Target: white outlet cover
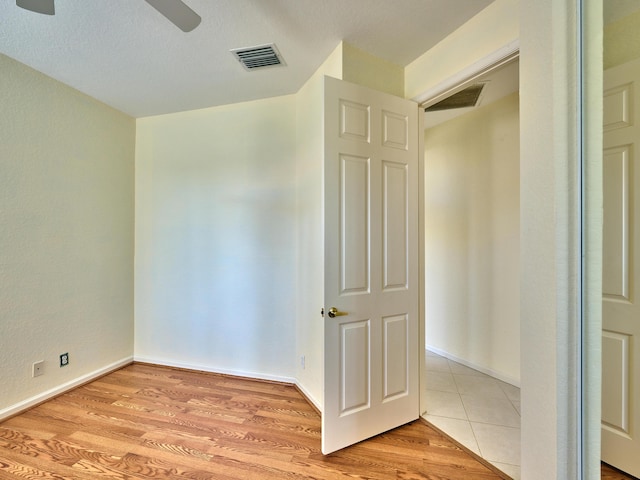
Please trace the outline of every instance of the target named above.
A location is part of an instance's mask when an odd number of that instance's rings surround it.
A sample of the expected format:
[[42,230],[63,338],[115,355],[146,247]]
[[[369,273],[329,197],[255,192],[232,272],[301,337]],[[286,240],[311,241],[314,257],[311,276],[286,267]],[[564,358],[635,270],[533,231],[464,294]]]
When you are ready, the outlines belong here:
[[38,362],[34,362],[33,365],[32,376],[35,377],[40,376],[44,374],[44,361],[40,361]]

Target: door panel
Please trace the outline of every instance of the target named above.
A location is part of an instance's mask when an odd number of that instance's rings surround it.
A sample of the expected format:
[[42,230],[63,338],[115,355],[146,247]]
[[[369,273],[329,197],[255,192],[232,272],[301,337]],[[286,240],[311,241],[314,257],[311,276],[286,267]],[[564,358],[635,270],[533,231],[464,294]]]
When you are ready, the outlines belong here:
[[341,99],[339,100],[340,109],[340,137],[366,143],[370,143],[370,111],[369,106]]
[[383,131],[383,136],[382,143],[384,147],[397,148],[403,150],[408,150],[409,144],[409,117],[406,115],[386,111],[382,111]]
[[638,117],[640,110],[640,61],[634,61],[605,71],[604,114],[603,191],[604,220],[603,227],[603,313],[602,362],[603,373],[602,396],[602,460],[635,476],[640,476],[640,346],[640,242],[640,196],[637,191],[640,180],[640,169],[637,163],[638,140],[640,136]]
[[602,421],[609,429],[613,429],[624,436],[629,438],[629,416],[630,412],[629,395],[629,367],[630,363],[629,352],[630,336],[604,330],[603,335],[602,350],[603,362],[607,367],[607,374],[603,379],[603,392],[607,392],[602,398]]
[[369,227],[370,221],[370,200],[369,195],[370,173],[370,159],[363,157],[340,155],[341,174],[340,195],[340,244],[341,294],[370,293],[369,285],[370,235]]
[[[630,126],[630,119],[632,112],[632,97],[631,93],[632,83],[625,83],[611,88],[605,86],[606,90],[603,100],[603,127],[605,132],[620,128]],[[609,75],[616,75],[615,72]]]
[[408,285],[408,232],[407,203],[409,199],[409,194],[407,172],[407,165],[384,161],[383,166],[383,185],[382,189],[383,203],[383,274],[384,278],[383,289],[387,291],[393,289],[406,289]]
[[335,306],[339,312],[333,319],[325,314],[324,408],[322,418],[322,450],[326,454],[416,419],[419,415],[418,358],[418,232],[417,228],[418,196],[417,105],[413,102],[325,77],[325,312]]
[[371,370],[370,365],[370,321],[361,322],[341,323],[340,328],[341,361],[340,382],[341,386],[340,391],[341,402],[340,415],[348,415],[369,407],[371,398],[370,379]]
[[409,377],[409,363],[410,345],[408,319],[406,315],[397,315],[383,318],[383,341],[384,363],[383,367],[384,383],[383,402],[391,401],[400,396],[407,395],[410,389],[408,381]]
[[629,290],[630,260],[629,256],[630,222],[629,214],[630,212],[629,193],[632,186],[629,175],[629,161],[630,149],[628,144],[621,147],[605,149],[603,157],[603,196],[607,214],[604,218],[603,227],[603,295],[609,300],[629,301]]

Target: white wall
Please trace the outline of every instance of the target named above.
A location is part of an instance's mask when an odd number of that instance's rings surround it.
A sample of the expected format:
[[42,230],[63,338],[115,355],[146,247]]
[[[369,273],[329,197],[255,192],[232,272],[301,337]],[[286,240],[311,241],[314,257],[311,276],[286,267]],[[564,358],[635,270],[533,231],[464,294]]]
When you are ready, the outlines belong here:
[[404,94],[404,68],[392,63],[374,56],[355,47],[343,41],[342,46],[343,46],[342,79],[349,82],[358,84],[379,91],[402,97]]
[[415,98],[427,91],[436,88],[443,82],[457,74],[466,67],[474,64],[494,52],[519,39],[519,0],[495,0],[495,1],[414,61],[405,68],[404,85],[405,98]]
[[[121,114],[99,106],[85,96],[68,102],[66,90],[3,58],[0,97],[3,108],[0,148],[2,199],[0,214],[0,233],[0,288],[3,406],[78,376],[70,367],[27,381],[33,351],[57,357],[59,340],[69,340],[73,360],[78,351],[89,371],[97,358],[101,366],[130,352],[128,308],[130,274],[126,263],[129,214],[128,162],[130,123]],[[576,350],[575,311],[577,292],[573,268],[579,263],[575,224],[576,152],[566,146],[574,146],[577,103],[575,92],[576,2],[572,0],[497,0],[452,37],[455,47],[439,45],[405,69],[405,94],[409,99],[518,37],[520,22],[522,96],[521,177],[521,247],[522,335],[523,479],[576,478]],[[295,322],[267,311],[232,316],[236,330],[218,320],[204,324],[198,336],[192,330],[214,298],[227,314],[237,306],[233,294],[227,299],[224,282],[214,290],[197,289],[200,277],[211,278],[208,268],[191,270],[195,276],[188,277],[183,266],[211,262],[207,237],[195,235],[186,243],[184,226],[203,225],[206,232],[231,231],[225,241],[238,265],[250,264],[237,217],[221,214],[222,206],[210,200],[223,193],[240,201],[234,211],[250,216],[241,204],[257,202],[247,191],[235,191],[233,185],[260,184],[244,154],[238,162],[204,155],[205,136],[215,152],[230,151],[232,143],[265,159],[267,198],[274,201],[280,186],[288,192],[286,175],[282,184],[273,180],[272,169],[279,170],[288,159],[278,153],[294,152],[294,140],[276,147],[279,138],[258,145],[237,133],[227,124],[237,110],[256,123],[265,118],[290,123],[283,129],[260,125],[258,132],[293,132],[294,118],[277,120],[279,108],[265,114],[262,107],[275,99],[213,112],[211,123],[220,129],[191,128],[192,121],[176,118],[143,120],[138,125],[149,129],[137,137],[140,156],[137,201],[136,307],[140,327],[136,332],[136,344],[143,353],[176,353],[184,360],[212,364],[226,354],[229,368],[253,369],[261,358],[259,371],[274,369],[293,357],[293,339],[284,338],[282,349],[266,324],[293,333]],[[250,223],[269,245],[279,244],[259,268],[231,269],[232,274],[258,271],[277,289],[292,290],[291,285],[277,286],[273,279],[296,278],[284,245],[295,248],[293,239],[289,244],[255,218]],[[271,286],[260,289],[259,308],[292,299],[285,293],[267,298]],[[222,332],[230,330],[249,344],[239,349],[224,345]],[[188,192],[207,201],[201,210],[188,208],[192,198],[180,186],[197,186]],[[86,162],[71,162],[75,158],[105,159],[100,168],[83,170]],[[288,225],[286,208],[277,208],[279,225]],[[263,335],[261,351],[252,349],[256,335]],[[29,132],[47,132],[47,139],[32,139]],[[160,349],[152,352],[145,347],[157,340]],[[20,166],[5,159],[33,160]],[[45,160],[53,158],[64,160],[51,166]],[[186,302],[181,294],[187,292],[195,302]],[[191,335],[191,348],[186,348],[185,335]],[[184,114],[207,117],[208,111]],[[193,147],[198,156],[183,155]],[[185,160],[186,172],[177,167]],[[593,394],[586,403],[599,401]],[[588,266],[596,273],[597,262]]]
[[291,381],[295,372],[296,256],[295,180],[296,118],[294,95],[207,109],[139,119],[137,125],[136,152],[136,294],[135,359],[199,369]]
[[518,94],[513,94],[500,100],[425,131],[425,246],[426,343],[431,348],[454,357],[515,384],[520,381],[519,240],[519,134]]
[[[56,393],[59,389],[131,360],[133,353],[133,247],[134,153],[135,123],[133,119],[4,56],[0,56],[0,194],[0,418]],[[45,360],[44,376],[31,378],[32,362]],[[59,368],[59,353],[70,353],[70,365]]]
[[[298,258],[297,262],[296,367],[296,380],[298,385],[317,408],[322,409],[324,377],[324,320],[320,313],[324,301],[324,75],[329,76],[401,96],[403,89],[403,69],[342,42],[335,49],[314,74],[296,94],[296,144],[297,193],[296,197],[297,219],[297,242]],[[304,367],[300,360],[304,356]]]
[[[321,410],[323,405],[324,359],[324,318],[319,314],[324,303],[324,75],[342,78],[343,62],[343,44],[340,44],[315,73],[296,94],[296,175],[297,248],[296,339],[296,381],[307,397]],[[300,361],[303,356],[305,360],[304,367]]]
[[640,11],[636,11],[631,14],[619,19],[604,26],[603,32],[603,67],[605,70],[614,66],[622,64],[638,58],[640,54]]

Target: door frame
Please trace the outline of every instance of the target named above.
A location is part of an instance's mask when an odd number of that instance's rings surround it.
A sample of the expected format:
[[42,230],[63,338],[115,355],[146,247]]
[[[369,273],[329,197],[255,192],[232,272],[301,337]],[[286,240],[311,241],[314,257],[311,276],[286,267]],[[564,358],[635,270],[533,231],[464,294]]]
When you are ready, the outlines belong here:
[[461,70],[452,76],[444,80],[413,98],[418,103],[421,109],[432,105],[462,90],[478,79],[479,77],[499,68],[509,62],[520,56],[520,44],[519,40],[515,40],[502,47]]
[[[527,26],[521,23],[520,39],[496,51],[413,98],[420,104],[454,92],[456,87],[480,74],[522,41],[526,53],[520,61],[529,74],[541,68],[548,71],[555,60],[566,68],[558,68],[558,78],[549,78],[540,85],[528,86],[527,95],[539,95],[545,105],[527,108],[527,122],[531,125],[544,118],[553,126],[560,126],[560,138],[566,138],[567,156],[563,161],[551,145],[535,148],[536,135],[521,131],[524,148],[535,147],[525,152],[530,166],[532,156],[541,153],[549,156],[535,172],[533,181],[540,182],[545,176],[540,168],[570,168],[568,178],[561,172],[550,173],[548,177],[559,179],[566,191],[556,191],[557,197],[543,202],[546,219],[551,205],[561,206],[566,217],[568,231],[555,227],[550,230],[561,235],[553,240],[545,238],[545,245],[532,251],[566,256],[564,264],[554,270],[568,283],[536,289],[555,303],[555,318],[562,321],[550,333],[555,336],[550,343],[557,346],[554,363],[545,360],[543,367],[553,375],[551,385],[556,395],[543,405],[542,412],[553,414],[558,423],[547,421],[542,425],[534,425],[540,415],[531,410],[541,395],[533,389],[543,386],[543,379],[528,372],[523,387],[523,449],[531,450],[522,461],[524,474],[537,471],[542,457],[551,462],[544,469],[551,479],[562,471],[581,479],[598,479],[600,475],[601,357],[601,225],[602,112],[598,107],[602,100],[602,3],[583,0],[566,0],[556,3],[548,0],[538,5],[520,4],[520,17],[532,19]],[[420,216],[421,280],[420,313],[421,341],[425,336],[424,297],[424,155],[421,155]],[[542,345],[539,333],[522,359],[529,362],[535,353],[532,348]],[[551,25],[552,10],[566,21]],[[568,372],[562,375],[571,385],[558,384],[560,372],[567,368]],[[543,276],[535,272],[525,280],[544,281]],[[538,186],[530,189],[526,202],[542,189]],[[552,317],[534,323],[549,328]],[[550,94],[565,103],[554,107]],[[549,132],[544,130],[538,137],[551,140]],[[426,370],[422,361],[420,376],[423,383]],[[525,210],[531,222],[531,205]],[[531,303],[531,293],[524,300]],[[553,40],[550,32],[559,34]],[[550,433],[555,441],[548,442]],[[421,411],[425,402],[421,396]]]
[[601,447],[602,342],[602,236],[603,214],[602,210],[603,194],[603,52],[602,48],[603,28],[603,2],[578,0],[578,70],[579,88],[578,137],[580,144],[580,204],[581,216],[580,249],[582,261],[581,268],[581,319],[578,348],[580,372],[579,411],[580,459],[581,479],[600,479]]
[[424,109],[466,88],[480,77],[497,69],[518,58],[520,53],[519,40],[516,40],[495,51],[427,90],[412,99],[418,103],[419,112],[418,119],[419,132],[418,137],[419,161],[418,165],[419,179],[419,200],[418,219],[419,239],[418,243],[419,253],[419,329],[420,369],[419,373],[420,383],[420,414],[424,415],[427,409],[425,392],[427,383],[426,358],[426,311],[425,282],[425,183],[424,132]]

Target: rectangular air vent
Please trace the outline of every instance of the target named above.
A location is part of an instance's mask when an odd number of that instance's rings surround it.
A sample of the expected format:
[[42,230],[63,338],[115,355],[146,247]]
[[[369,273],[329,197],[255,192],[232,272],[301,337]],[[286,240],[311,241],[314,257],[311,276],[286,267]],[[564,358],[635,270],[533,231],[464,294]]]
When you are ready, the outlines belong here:
[[281,65],[285,65],[285,62],[274,44],[267,44],[253,47],[234,49],[230,50],[237,59],[244,67],[245,69],[250,70]]
[[480,95],[485,85],[484,83],[478,83],[470,86],[434,104],[429,107],[425,108],[425,112],[429,112],[438,111],[461,108],[475,107],[480,97]]

